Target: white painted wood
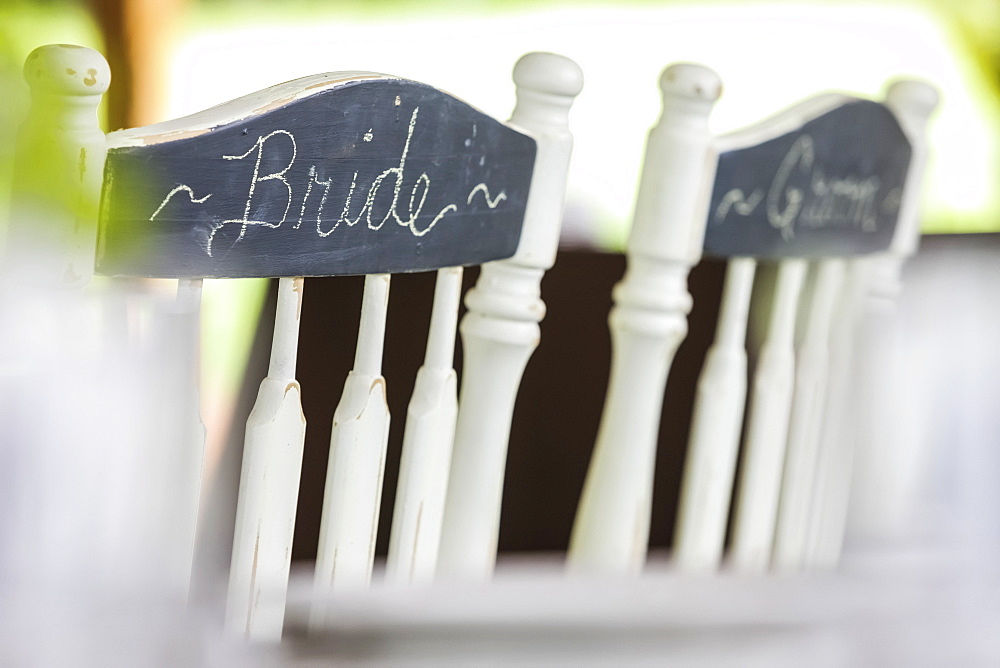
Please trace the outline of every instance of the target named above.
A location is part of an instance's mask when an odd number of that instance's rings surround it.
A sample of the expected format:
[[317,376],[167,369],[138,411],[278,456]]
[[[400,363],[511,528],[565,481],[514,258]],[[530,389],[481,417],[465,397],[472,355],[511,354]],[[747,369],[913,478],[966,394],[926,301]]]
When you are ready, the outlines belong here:
[[927,83],[913,80],[900,80],[891,84],[886,93],[885,103],[895,115],[911,144],[913,152],[908,172],[905,190],[900,206],[898,223],[889,254],[904,258],[910,257],[916,252],[920,234],[920,221],[919,210],[922,197],[922,185],[928,157],[927,126],[930,117],[938,106],[939,96],[935,88]]
[[[105,284],[79,298],[92,300],[93,316],[101,312],[101,336],[114,352],[145,373],[155,394],[133,397],[143,417],[137,418],[144,430],[131,439],[142,448],[129,454],[137,458],[126,462],[104,462],[108,471],[136,465],[131,484],[140,485],[143,495],[133,495],[131,508],[109,511],[134,517],[147,533],[131,536],[149,552],[143,564],[147,576],[175,593],[184,593],[190,581],[197,522],[205,437],[199,409],[198,379],[200,280],[179,283],[177,297],[172,305],[160,304],[155,296],[126,288],[123,283]],[[32,95],[32,108],[18,135],[12,212],[12,229],[2,266],[13,275],[25,277],[40,286],[83,287],[92,275],[107,140],[98,123],[98,106],[111,80],[109,67],[102,55],[92,49],[56,43],[35,49],[26,60],[24,73]],[[127,332],[125,310],[152,328],[144,337]],[[95,352],[84,331],[79,331],[81,359]],[[157,346],[166,356],[152,361],[146,359],[151,344]],[[93,400],[110,405],[115,402],[98,391]],[[64,324],[72,329],[74,318],[67,310]],[[96,524],[90,529],[101,536]]]
[[805,566],[811,570],[829,570],[835,567],[839,558],[848,498],[855,443],[858,437],[859,418],[867,393],[865,368],[856,363],[856,343],[860,335],[858,328],[859,313],[869,282],[870,258],[862,257],[847,261],[845,283],[831,331],[830,358],[826,407],[821,430],[814,498],[809,511]]
[[747,420],[743,459],[734,516],[731,557],[734,567],[743,571],[758,572],[767,569],[770,564],[794,381],[794,332],[799,299],[807,268],[806,261],[799,259],[779,261],[775,287],[765,337],[760,349],[753,378]]
[[735,258],[729,261],[714,342],[709,350],[698,382],[673,543],[674,559],[679,567],[688,571],[711,571],[718,568],[722,556],[744,415],[747,370],[746,337],[747,320],[756,262],[750,258]]
[[41,46],[30,53],[25,63],[24,74],[31,91],[31,108],[18,133],[9,226],[4,263],[10,275],[28,277],[36,283],[66,287],[81,287],[89,281],[93,273],[98,211],[106,152],[106,138],[99,125],[97,111],[110,82],[110,69],[102,55],[91,49],[61,44]]
[[666,377],[675,352],[686,333],[691,300],[686,285],[688,270],[700,257],[709,196],[716,160],[707,118],[722,89],[717,74],[698,65],[684,64],[668,66],[659,80],[664,102],[661,118],[650,131],[627,251],[627,273],[614,290],[614,306],[609,317],[613,344],[610,382],[601,423],[572,533],[568,559],[571,570],[629,574],[640,569],[647,551],[655,449]]
[[[314,582],[317,597],[334,590],[366,587],[370,581],[372,569],[390,417],[386,400],[386,386],[381,369],[390,281],[389,274],[366,275],[354,366],[345,383],[343,393],[334,414]],[[318,608],[314,612],[314,623],[322,624],[321,613]]]
[[843,284],[845,260],[840,258],[828,258],[817,261],[815,275],[801,307],[802,317],[801,337],[796,348],[796,373],[776,528],[773,559],[775,567],[784,570],[797,570],[805,567],[808,525],[817,477],[820,431],[823,421],[828,377],[830,333],[833,316]]
[[718,136],[715,141],[716,148],[720,153],[753,146],[800,129],[802,125],[823,115],[855,99],[850,96],[838,93],[821,93],[797,103],[757,123]]
[[179,279],[173,316],[178,322],[178,340],[173,345],[179,356],[170,362],[179,368],[179,386],[165,397],[177,403],[180,443],[172,444],[170,450],[182,452],[178,457],[181,468],[176,487],[171,493],[176,503],[175,548],[180,556],[178,567],[186,575],[185,580],[190,581],[197,531],[205,452],[206,430],[200,411],[200,356],[201,346],[200,315],[203,281],[199,279]]
[[901,271],[904,258],[888,253],[870,259],[869,281],[861,305],[858,348],[858,395],[855,407],[856,432],[847,531],[855,544],[885,545],[905,537],[907,529],[920,520],[909,515],[914,505],[915,467],[919,469],[921,441],[901,437],[908,430],[899,422],[908,414],[899,403],[906,390],[898,385],[905,372],[907,362],[899,352],[900,335],[897,310],[899,297],[902,291]]
[[516,254],[511,259],[485,264],[475,287],[466,296],[468,311],[461,324],[464,357],[460,403],[442,529],[437,572],[447,577],[488,578],[495,563],[508,438],[514,405],[522,373],[540,338],[540,323],[546,308],[540,297],[540,283],[545,270],[553,264],[556,255],[572,138],[567,125],[570,106],[583,87],[581,68],[568,59],[554,54],[534,53],[522,57],[513,69],[518,101],[509,122],[537,139],[537,153],[522,234]]
[[232,123],[290,103],[300,98],[362,80],[393,80],[399,77],[362,71],[347,71],[312,75],[279,84],[189,115],[146,126],[121,130],[108,134],[109,144],[115,147],[142,146],[177,139],[179,132],[190,138],[203,134],[214,128]]
[[255,404],[247,423],[226,613],[226,628],[229,633],[254,641],[280,640],[283,621],[306,425],[301,407],[300,388],[295,376],[298,335],[304,278],[280,278],[277,307],[268,374],[261,384]]
[[453,362],[463,269],[458,267],[438,270],[424,365],[418,371],[407,414],[386,566],[386,581],[395,584],[425,584],[431,581],[436,565],[458,408],[456,375]]
[[900,278],[904,261],[915,252],[919,241],[919,208],[922,182],[928,154],[926,135],[927,124],[939,101],[937,91],[928,84],[916,81],[900,81],[890,85],[884,102],[896,115],[913,148],[913,153],[901,204],[896,234],[888,252],[872,259],[869,290],[860,314],[862,333],[857,356],[868,364],[863,369],[870,399],[859,407],[859,433],[856,451],[848,531],[856,538],[864,540],[882,540],[893,536],[901,527],[907,489],[913,483],[908,473],[919,454],[914,451],[915,444],[904,442],[893,424],[894,405],[890,394],[899,360],[895,359],[896,302],[902,288]]

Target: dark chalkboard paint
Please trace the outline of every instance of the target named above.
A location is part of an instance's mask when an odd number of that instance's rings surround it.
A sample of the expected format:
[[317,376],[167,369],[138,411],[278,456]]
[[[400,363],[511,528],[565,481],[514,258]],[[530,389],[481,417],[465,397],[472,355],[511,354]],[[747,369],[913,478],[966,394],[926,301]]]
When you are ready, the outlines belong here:
[[153,277],[243,277],[341,275],[417,271],[478,263],[513,256],[519,240],[536,151],[535,141],[439,90],[407,80],[362,78],[312,92],[304,85],[299,98],[264,106],[264,111],[203,131],[178,132],[108,151],[97,262],[99,274]]
[[763,258],[838,256],[876,252],[888,248],[895,228],[904,183],[911,156],[911,146],[890,110],[875,102],[856,99],[803,124],[799,129],[753,146],[721,153],[707,223],[704,251],[711,256],[747,256]]

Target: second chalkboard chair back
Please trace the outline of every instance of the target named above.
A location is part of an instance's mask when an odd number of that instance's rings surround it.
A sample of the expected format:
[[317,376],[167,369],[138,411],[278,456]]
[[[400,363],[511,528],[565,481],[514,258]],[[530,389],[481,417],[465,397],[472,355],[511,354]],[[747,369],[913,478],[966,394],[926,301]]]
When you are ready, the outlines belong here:
[[[389,422],[381,364],[390,273],[438,271],[426,356],[408,412],[387,577],[403,581],[427,580],[436,565],[454,433],[457,460],[475,448],[503,451],[521,370],[537,341],[540,316],[539,281],[555,257],[571,142],[567,126],[568,110],[583,84],[580,69],[568,58],[535,52],[522,57],[514,71],[518,102],[510,123],[498,121],[442,90],[397,77],[364,72],[321,74],[272,87],[185,118],[103,136],[86,172],[101,195],[95,271],[110,277],[179,278],[178,308],[197,320],[203,278],[277,277],[278,296],[269,365],[247,423],[225,623],[232,633],[255,640],[280,638],[283,623],[305,430],[295,363],[306,276],[366,275],[355,361],[335,412],[315,580],[318,597],[333,589],[366,586],[371,576]],[[99,55],[87,49],[57,45],[39,48],[29,59],[42,81],[86,68]],[[457,404],[453,358],[463,265],[484,265],[462,326],[465,351],[461,412]],[[191,458],[199,463],[205,439],[192,375],[184,403]],[[453,488],[497,484],[456,478],[473,474],[458,464]],[[193,529],[192,499],[182,499],[183,523]],[[199,475],[193,471],[184,494],[196,498]],[[56,101],[73,110],[75,90]],[[188,362],[197,359],[197,337],[191,337]],[[317,605],[312,618],[320,624],[325,612]],[[97,134],[96,117],[87,124]]]
[[[873,266],[890,265],[896,276],[903,257],[913,249],[917,232],[916,205],[924,159],[924,125],[936,102],[936,92],[924,83],[902,82],[891,88],[884,104],[833,93],[817,96],[748,129],[717,137],[708,132],[707,118],[722,89],[718,75],[703,66],[683,64],[667,67],[661,78],[664,112],[649,136],[627,253],[628,269],[616,289],[610,319],[613,343],[611,379],[601,424],[573,530],[569,558],[572,569],[621,573],[638,571],[644,562],[649,534],[655,449],[665,382],[675,352],[686,333],[686,315],[691,305],[686,288],[687,272],[704,254],[726,259],[727,269],[716,332],[698,381],[673,542],[674,562],[684,570],[714,570],[721,565],[727,530],[732,534],[732,560],[738,569],[798,568],[838,553],[852,438],[836,426],[846,420],[844,401],[857,320],[863,316]],[[764,331],[748,393],[746,335],[753,291]],[[741,434],[744,452],[732,526],[729,521]]]

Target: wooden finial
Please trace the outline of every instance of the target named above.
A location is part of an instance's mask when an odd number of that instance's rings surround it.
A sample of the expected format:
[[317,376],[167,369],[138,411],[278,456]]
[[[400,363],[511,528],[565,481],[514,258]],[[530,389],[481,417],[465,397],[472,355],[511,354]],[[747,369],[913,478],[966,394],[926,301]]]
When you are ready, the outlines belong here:
[[98,209],[106,149],[105,137],[99,126],[97,112],[103,93],[107,91],[110,81],[110,68],[102,55],[88,48],[61,44],[38,47],[28,56],[24,68],[24,76],[31,90],[32,102],[29,114],[18,135],[8,247],[12,257],[30,258],[15,272],[33,276],[44,283],[66,287],[79,286],[87,282],[92,274]]
[[516,63],[512,75],[513,79],[518,88],[518,93],[528,90],[564,98],[567,107],[583,89],[583,73],[579,65],[567,57],[547,52],[534,52],[523,55]]
[[568,128],[568,117],[570,108],[583,86],[583,73],[580,67],[569,58],[551,53],[535,52],[524,55],[516,64],[513,71],[517,100],[510,122],[527,130],[539,140],[538,154],[519,248],[512,262],[542,269],[550,268],[554,262],[558,243],[566,179],[566,169],[552,169],[553,165],[568,161],[572,146],[572,137]]
[[665,68],[660,77],[659,84],[663,97],[664,109],[671,109],[679,100],[687,100],[703,103],[705,112],[709,111],[711,107],[719,98],[722,92],[722,81],[718,74],[708,67],[693,63],[676,63]]
[[919,236],[919,218],[918,213],[922,184],[927,161],[926,129],[929,118],[939,103],[939,94],[932,85],[916,80],[897,80],[890,85],[885,96],[886,105],[892,110],[910,141],[913,151],[903,199],[900,206],[898,222],[891,249],[893,253],[906,258],[916,251]]
[[52,44],[39,47],[30,53],[24,65],[24,76],[33,94],[40,93],[62,96],[73,96],[86,97],[103,95],[108,89],[111,77],[110,67],[104,57],[95,50],[79,46],[63,44]]
[[706,154],[713,139],[708,128],[708,117],[722,90],[721,78],[712,70],[698,64],[680,63],[666,67],[659,80],[663,104],[662,115],[649,134],[639,190],[628,245],[630,256],[647,256],[693,264],[701,255],[708,191],[714,172],[715,160],[706,160]]
[[940,102],[940,97],[936,88],[928,83],[917,80],[908,79],[891,82],[886,94],[886,102],[898,115],[911,117],[915,120],[925,122]]

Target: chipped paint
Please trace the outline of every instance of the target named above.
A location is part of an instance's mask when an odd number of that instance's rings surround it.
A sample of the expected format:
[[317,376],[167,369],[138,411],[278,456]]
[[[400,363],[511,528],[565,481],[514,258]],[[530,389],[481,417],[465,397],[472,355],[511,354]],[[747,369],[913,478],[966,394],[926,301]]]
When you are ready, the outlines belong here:
[[304,277],[296,277],[293,280],[292,290],[296,293],[297,297],[296,320],[301,320],[301,311],[303,295],[304,281]]
[[410,561],[410,569],[409,578],[412,583],[414,578],[416,569],[416,560],[418,552],[418,548],[421,535],[421,526],[422,514],[424,506],[424,502],[422,500],[419,505],[415,523],[415,530],[413,540],[413,544]]
[[[376,499],[373,505],[371,521],[370,525],[368,551],[367,555],[368,573],[369,579],[371,575],[371,570],[374,558],[378,519],[380,508],[380,496],[381,489],[377,489]],[[381,487],[383,476],[386,450],[383,446],[380,451],[380,456],[378,468],[379,474],[379,487]],[[383,438],[383,444],[386,439]]]
[[[271,89],[266,89],[257,93],[187,117],[192,120],[207,116],[217,111],[213,120],[197,124],[200,126],[154,132],[159,125],[175,126],[184,119],[177,119],[148,127],[154,134],[139,134],[144,128],[120,131],[129,139],[118,144],[120,146],[146,146],[195,137],[208,133],[222,126],[238,122],[264,112],[273,110],[308,96],[324,89],[331,89],[353,81],[388,79],[397,79],[391,76],[375,73],[353,73],[348,76],[336,76],[336,73],[316,76],[324,77],[321,81],[303,87],[291,93],[252,108],[247,108],[231,116],[224,116],[227,107],[232,108],[248,98],[261,97]],[[287,84],[278,85],[287,90]]]
[[141,138],[141,144],[146,145],[153,145],[170,141],[180,140],[200,136],[211,131],[215,127],[190,130],[178,130],[157,135],[153,135]]
[[385,412],[389,412],[389,408],[387,400],[387,391],[385,377],[380,376],[375,379],[370,388],[370,392],[374,392],[377,387],[381,386],[381,392],[380,394]]
[[255,593],[258,562],[260,538],[260,522],[258,522],[257,530],[254,547],[250,581],[246,626],[244,632],[246,641],[250,639],[253,617],[256,607],[257,597],[259,597],[259,591]]
[[305,87],[301,90],[268,103],[253,110],[252,114],[260,114],[280,108],[306,96],[306,94],[315,91],[320,93],[324,89],[332,88],[348,82],[371,79],[373,75],[359,75],[348,77],[325,80]]

